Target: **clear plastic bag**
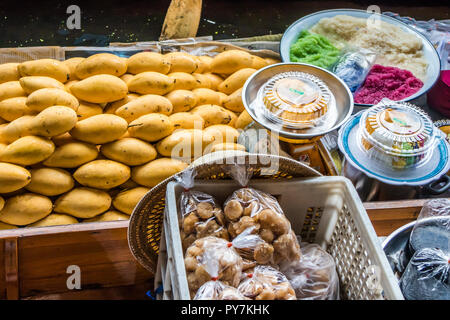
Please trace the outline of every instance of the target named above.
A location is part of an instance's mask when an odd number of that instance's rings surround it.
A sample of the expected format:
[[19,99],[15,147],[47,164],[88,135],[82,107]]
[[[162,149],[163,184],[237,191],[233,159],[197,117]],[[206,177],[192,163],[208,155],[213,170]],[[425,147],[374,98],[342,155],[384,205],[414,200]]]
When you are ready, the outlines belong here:
[[[256,233],[266,242],[274,247],[274,263],[277,264],[285,260],[294,261],[300,258],[301,253],[299,245],[295,235],[292,230],[290,224],[276,198],[269,194],[253,188],[244,187],[235,191],[224,203],[224,214],[228,224],[227,228],[230,236],[233,240],[248,228],[254,228],[252,233]],[[232,165],[229,171],[231,176],[242,186],[246,186],[250,180],[251,174],[244,165]]]
[[296,293],[297,299],[302,300],[339,300],[339,280],[337,275],[335,262],[332,256],[316,244],[306,244],[302,243],[302,258],[292,263],[285,263],[281,264],[280,269],[290,282]]
[[409,253],[411,257],[417,251],[426,248],[438,248],[446,252],[450,252],[450,199],[442,198],[438,198],[427,201],[424,205],[412,230],[409,241]]
[[364,82],[366,77],[375,61],[377,56],[376,53],[370,50],[362,48],[347,48],[337,62],[333,67],[333,72],[346,83],[352,92],[355,92]]
[[193,297],[198,289],[205,283],[211,280],[220,280],[225,284],[235,287],[239,284],[242,272],[242,259],[233,247],[231,243],[221,238],[209,236],[195,241],[187,250],[184,258],[188,284]]
[[425,248],[416,252],[410,261],[400,281],[400,286],[404,295],[407,300],[450,300],[450,253],[434,248]]
[[220,281],[208,281],[200,287],[195,296],[193,300],[250,300],[242,295],[236,288],[226,285]]
[[450,67],[450,21],[448,20],[437,21],[433,19],[426,21],[418,21],[411,17],[403,17],[396,13],[390,12],[384,12],[383,14],[399,20],[402,22],[407,24],[414,29],[427,37],[436,49],[440,57],[441,63],[441,70],[448,70]]
[[261,266],[257,265],[251,273],[247,273],[246,278],[242,281],[238,287],[239,292],[244,295],[244,296],[253,300],[296,300],[296,296],[294,290],[285,275],[284,275],[279,271],[269,266]]
[[232,242],[233,246],[243,259],[245,259],[248,261],[255,261],[256,263],[261,265],[273,263],[274,255],[274,250],[273,246],[262,239],[259,235],[253,232],[257,232],[256,228],[253,226],[248,228],[236,237]]
[[194,180],[196,173],[193,169],[184,171],[181,175],[177,176],[177,180],[182,184],[185,189],[180,198],[180,209],[181,215],[180,219],[181,223],[180,228],[180,233],[184,251],[197,239],[209,236],[215,236],[229,241],[229,235],[225,225],[225,220],[222,209],[217,203],[213,196],[196,190],[191,190],[194,185]]

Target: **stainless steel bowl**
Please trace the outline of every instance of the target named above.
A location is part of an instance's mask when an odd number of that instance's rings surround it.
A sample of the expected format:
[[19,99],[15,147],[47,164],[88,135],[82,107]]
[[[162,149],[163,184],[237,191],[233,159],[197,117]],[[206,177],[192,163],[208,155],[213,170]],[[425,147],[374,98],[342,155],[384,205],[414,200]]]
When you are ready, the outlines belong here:
[[416,221],[413,221],[403,226],[396,230],[385,239],[382,245],[383,249],[388,260],[392,270],[398,279],[400,278],[406,267],[409,261],[410,257],[408,248],[409,240],[410,236]]
[[[262,68],[251,76],[246,82],[244,86],[242,95],[245,108],[252,118],[266,129],[277,133],[282,137],[289,139],[298,140],[309,139],[323,135],[337,129],[350,118],[353,110],[353,97],[350,90],[346,84],[332,73],[324,69],[307,64],[297,63],[279,63]],[[259,90],[269,79],[278,74],[291,71],[304,72],[314,75],[323,81],[328,87],[332,93],[333,98],[329,105],[329,112],[333,112],[333,116],[330,117],[331,121],[327,121],[326,126],[321,126],[305,129],[291,129],[282,127],[266,118],[262,114],[255,112],[252,103],[256,98]]]

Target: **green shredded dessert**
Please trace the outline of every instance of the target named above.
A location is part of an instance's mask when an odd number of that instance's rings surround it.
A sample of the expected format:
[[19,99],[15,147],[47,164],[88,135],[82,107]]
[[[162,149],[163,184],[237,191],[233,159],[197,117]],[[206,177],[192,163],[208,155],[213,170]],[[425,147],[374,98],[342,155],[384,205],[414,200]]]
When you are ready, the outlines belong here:
[[323,36],[311,33],[305,30],[300,33],[298,40],[295,43],[291,45],[290,52],[290,58],[291,62],[298,62],[311,64],[323,68],[328,68],[336,62],[339,56],[340,52],[335,46],[333,46],[329,40]]

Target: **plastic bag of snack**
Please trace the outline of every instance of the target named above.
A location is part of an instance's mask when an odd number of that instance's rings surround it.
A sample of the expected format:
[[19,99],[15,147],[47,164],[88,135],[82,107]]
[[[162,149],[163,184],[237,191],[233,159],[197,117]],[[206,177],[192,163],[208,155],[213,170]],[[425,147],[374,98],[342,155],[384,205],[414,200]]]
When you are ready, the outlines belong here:
[[351,91],[354,92],[362,85],[366,77],[375,61],[377,56],[376,53],[370,50],[362,48],[348,48],[344,50],[342,55],[333,67],[332,71],[347,84]]
[[198,289],[205,283],[211,280],[215,281],[220,280],[225,284],[235,287],[239,284],[242,272],[242,259],[233,247],[231,243],[221,238],[209,236],[204,238],[198,239],[187,249],[184,260],[187,275],[187,279],[192,296],[194,296]]
[[228,240],[229,236],[225,226],[225,221],[222,209],[219,206],[213,196],[200,191],[192,190],[196,173],[194,169],[184,171],[181,175],[176,177],[179,183],[181,183],[185,190],[180,197],[180,209],[181,215],[180,219],[181,223],[180,228],[180,233],[184,251],[197,239],[209,236],[214,236]]
[[302,257],[298,260],[294,262],[283,263],[279,266],[282,273],[287,277],[295,291],[296,295],[299,300],[339,300],[339,280],[337,275],[335,262],[332,256],[316,244],[310,244],[302,243]]
[[200,287],[195,296],[193,300],[250,300],[243,295],[235,288],[227,285],[220,281],[208,281]]
[[228,224],[227,228],[230,236],[233,239],[240,235],[245,230],[251,227],[255,230],[251,233],[257,233],[266,242],[274,247],[274,263],[277,264],[285,260],[292,261],[299,259],[301,254],[299,245],[295,235],[292,230],[290,223],[284,214],[276,198],[265,192],[252,188],[246,187],[251,176],[251,172],[243,165],[232,165],[228,170],[230,174],[243,188],[237,190],[224,202],[224,214]]
[[407,300],[450,300],[450,253],[436,248],[425,248],[419,250],[414,254],[400,280],[400,286],[404,295]]
[[270,244],[265,241],[258,235],[256,226],[251,226],[238,235],[232,242],[233,247],[239,253],[241,257],[247,261],[253,261],[256,263],[261,265],[273,263],[274,257],[274,247]]
[[409,241],[409,253],[410,257],[416,252],[425,248],[438,248],[446,252],[450,252],[450,199],[442,198],[438,198],[427,201],[424,205],[412,230]]
[[252,272],[247,273],[245,279],[238,285],[238,291],[244,296],[253,300],[296,300],[295,292],[285,275],[284,275],[279,271],[272,267],[268,266],[263,266],[257,265]]

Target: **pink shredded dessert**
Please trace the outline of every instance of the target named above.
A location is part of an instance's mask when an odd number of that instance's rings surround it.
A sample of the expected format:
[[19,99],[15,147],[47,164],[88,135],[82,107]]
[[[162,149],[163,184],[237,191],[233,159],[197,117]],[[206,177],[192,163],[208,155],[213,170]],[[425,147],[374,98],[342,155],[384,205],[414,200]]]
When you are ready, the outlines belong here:
[[375,64],[371,69],[363,85],[354,93],[354,100],[356,103],[371,104],[376,104],[384,98],[388,98],[395,101],[401,100],[417,92],[423,86],[423,82],[414,76],[410,71],[402,69]]

